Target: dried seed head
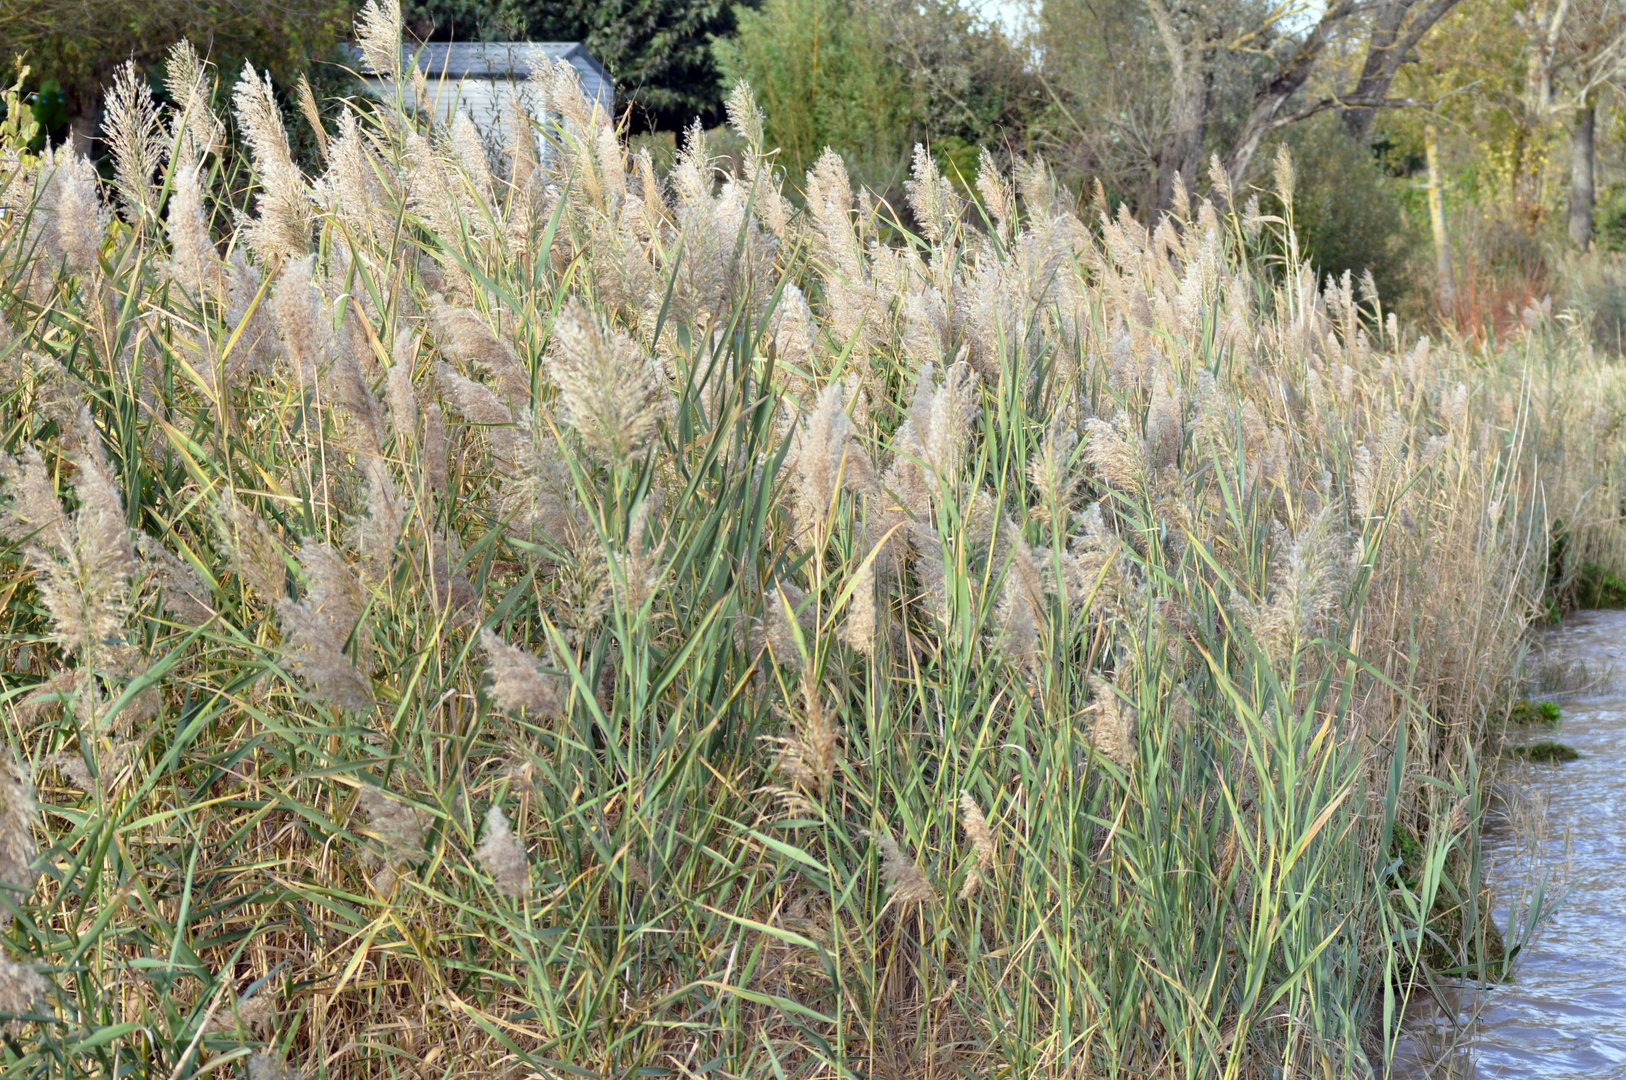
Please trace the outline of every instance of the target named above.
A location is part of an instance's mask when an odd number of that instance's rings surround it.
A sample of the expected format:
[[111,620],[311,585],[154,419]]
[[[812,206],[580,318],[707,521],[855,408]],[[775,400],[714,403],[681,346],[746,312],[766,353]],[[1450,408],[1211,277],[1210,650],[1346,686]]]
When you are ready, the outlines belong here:
[[355,25],[356,39],[361,49],[366,68],[373,74],[391,78],[399,76],[401,59],[401,29],[403,22],[399,0],[368,0],[357,17]]
[[889,903],[904,907],[933,903],[937,900],[937,893],[924,872],[898,845],[888,830],[884,828],[878,833],[874,834],[882,856],[882,874],[889,887]]
[[212,82],[208,67],[188,40],[183,39],[170,48],[165,65],[165,87],[171,106],[169,135],[172,143],[179,137],[180,150],[174,163],[179,171],[196,168],[209,153],[218,151],[225,146],[225,127],[210,106]]
[[729,125],[739,137],[756,149],[761,147],[763,135],[763,117],[755,101],[754,95],[748,82],[740,79],[733,87],[725,106]]
[[424,841],[427,822],[424,811],[393,798],[382,789],[364,785],[358,792],[358,805],[366,815],[370,833],[381,844],[386,861],[394,865],[419,861],[425,856]]
[[1127,771],[1134,765],[1137,755],[1134,737],[1134,712],[1122,702],[1113,688],[1092,678],[1095,701],[1090,708],[1095,714],[1091,737],[1091,743],[1095,750]]
[[144,532],[136,534],[136,543],[140,558],[143,578],[157,588],[164,608],[186,626],[199,626],[209,621],[213,613],[209,605],[210,594],[195,570],[169,551],[155,538]]
[[47,251],[62,260],[70,272],[89,272],[97,267],[100,247],[111,215],[102,199],[97,173],[93,165],[70,146],[62,146],[46,161],[42,161],[41,173],[49,177],[40,207]]
[[287,136],[268,73],[262,80],[251,64],[246,63],[234,93],[234,106],[240,129],[250,146],[261,189],[257,202],[260,217],[247,221],[244,231],[247,242],[263,262],[272,263],[283,257],[299,257],[309,250],[311,205],[307,197],[305,178],[293,161]]
[[613,463],[621,464],[637,453],[654,432],[665,408],[665,375],[658,363],[629,338],[589,311],[575,298],[569,299],[554,323],[554,348],[549,357],[549,372],[558,387],[567,422],[580,434],[584,442]]
[[133,61],[127,61],[115,71],[113,85],[105,101],[104,134],[114,160],[114,185],[124,202],[126,220],[135,223],[156,210],[151,178],[161,165],[166,147],[157,107],[146,81],[138,75]]
[[850,441],[853,426],[845,411],[845,387],[833,381],[820,392],[813,413],[795,428],[787,457],[792,467],[792,484],[796,495],[795,512],[798,539],[805,545],[818,546],[826,531],[825,526],[834,510],[834,499],[842,486],[862,490],[877,489],[873,468],[861,449]]
[[531,397],[531,380],[515,350],[491,331],[476,312],[452,307],[437,293],[430,296],[430,308],[440,349],[455,360],[475,364],[496,383],[510,407],[522,408],[529,404]]
[[866,558],[860,565],[852,582],[852,594],[840,635],[849,647],[866,656],[874,656],[878,623],[878,612],[876,595],[877,579],[876,568],[881,559],[881,553],[876,553],[874,558]]
[[247,1058],[247,1072],[248,1080],[303,1080],[302,1072],[285,1061],[281,1056],[257,1050]]
[[297,672],[315,698],[348,710],[364,711],[374,706],[371,683],[354,665],[344,650],[362,612],[363,600],[359,584],[338,553],[326,544],[305,544],[299,552],[299,561],[306,579],[306,594],[297,602],[284,598],[276,604],[283,630],[283,657]]
[[11,922],[10,907],[26,904],[40,875],[37,866],[38,849],[33,834],[37,813],[33,786],[29,773],[13,753],[0,750],[0,889],[5,901],[0,904],[0,929]]
[[526,651],[506,643],[490,629],[482,629],[479,636],[481,645],[488,657],[487,673],[491,680],[490,691],[493,702],[504,711],[526,710],[536,715],[559,716],[563,714],[566,692],[560,678],[543,670],[540,660]]
[[960,900],[965,901],[973,898],[994,863],[994,840],[986,817],[969,792],[964,792],[959,801],[960,823],[967,839],[972,845],[975,862],[969,871],[959,896]]
[[262,603],[278,603],[286,597],[286,568],[280,548],[263,521],[244,507],[231,492],[223,492],[215,504],[213,518],[217,539],[236,573]]
[[933,158],[923,145],[916,143],[913,154],[912,180],[904,182],[910,208],[925,237],[932,242],[941,242],[952,230],[957,222],[959,211],[958,199],[951,184],[940,172]]
[[[10,1014],[14,1016],[35,1013],[41,999],[48,991],[49,985],[45,979],[31,967],[0,954],[0,1014]],[[0,1025],[0,1030],[14,1035],[20,1031],[24,1022],[14,1018]],[[9,921],[10,915],[0,916],[0,921]]]
[[481,866],[491,878],[494,886],[500,893],[511,898],[519,898],[525,894],[528,882],[528,865],[525,851],[513,832],[508,818],[500,806],[493,803],[485,816],[483,837],[475,852]]
[[766,740],[779,746],[775,761],[776,769],[800,789],[821,798],[826,794],[833,779],[839,747],[839,736],[833,719],[810,673],[805,673],[803,679],[804,711],[796,721],[789,737],[771,737]]

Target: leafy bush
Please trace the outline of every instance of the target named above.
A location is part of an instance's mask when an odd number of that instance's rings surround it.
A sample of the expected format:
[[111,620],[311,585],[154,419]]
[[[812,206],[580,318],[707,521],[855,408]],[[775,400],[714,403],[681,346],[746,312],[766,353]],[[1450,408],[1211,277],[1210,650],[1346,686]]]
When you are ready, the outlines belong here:
[[1369,149],[1348,137],[1335,115],[1296,124],[1285,141],[1292,152],[1299,176],[1294,209],[1309,261],[1324,275],[1339,277],[1347,271],[1357,279],[1369,270],[1380,294],[1396,304],[1414,284],[1413,261],[1417,254],[1417,236],[1426,234],[1426,218],[1419,228],[1408,227],[1399,187],[1408,182],[1392,177]]
[[715,44],[719,66],[728,82],[747,81],[765,108],[764,138],[782,152],[782,165],[794,175],[806,170],[828,146],[856,163],[860,172],[869,176],[895,170],[906,160],[907,114],[901,72],[883,48],[885,38],[873,7],[853,0],[765,0],[759,9],[736,8],[736,34]]

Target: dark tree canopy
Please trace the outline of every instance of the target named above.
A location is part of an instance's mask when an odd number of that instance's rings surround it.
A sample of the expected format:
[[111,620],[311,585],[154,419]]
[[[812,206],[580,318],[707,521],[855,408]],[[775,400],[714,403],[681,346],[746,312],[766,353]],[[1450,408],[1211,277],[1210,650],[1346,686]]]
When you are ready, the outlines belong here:
[[712,38],[729,35],[734,27],[733,5],[725,0],[404,0],[403,12],[409,31],[426,40],[547,40],[580,41],[610,70],[616,81],[618,102],[632,105],[634,128],[680,129],[698,116],[710,123],[719,119],[722,94],[712,52]]
[[224,71],[232,72],[245,58],[283,82],[328,52],[345,35],[355,5],[347,0],[0,0],[0,36],[8,55],[22,52],[35,80],[59,84],[77,129],[89,130],[104,85],[117,65],[132,59],[142,68],[159,62],[169,48],[184,36]]

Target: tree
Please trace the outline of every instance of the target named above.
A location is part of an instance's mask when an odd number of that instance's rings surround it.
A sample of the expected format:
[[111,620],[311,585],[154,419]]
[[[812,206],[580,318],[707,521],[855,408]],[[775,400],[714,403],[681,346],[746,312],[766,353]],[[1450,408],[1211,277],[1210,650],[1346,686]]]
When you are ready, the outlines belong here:
[[[1188,190],[1196,185],[1215,104],[1215,60],[1225,52],[1251,54],[1261,62],[1248,68],[1244,116],[1226,142],[1225,165],[1234,178],[1244,176],[1263,139],[1273,131],[1331,108],[1346,110],[1346,126],[1354,139],[1364,139],[1373,110],[1391,104],[1388,90],[1405,57],[1459,0],[1382,0],[1376,5],[1355,0],[1329,0],[1313,25],[1293,33],[1284,28],[1311,12],[1309,5],[1300,3],[1266,5],[1246,0],[1200,0],[1173,6],[1166,0],[1145,0],[1168,63],[1169,128],[1157,158],[1157,207],[1169,208],[1177,175]],[[1339,90],[1337,64],[1341,50],[1360,47],[1364,37],[1363,64],[1352,88]]]
[[711,42],[733,33],[735,6],[722,0],[407,0],[402,6],[407,28],[424,40],[501,40],[580,41],[607,67],[616,81],[618,100],[631,105],[634,127],[678,130],[699,116],[710,125],[720,118],[722,91]]
[[36,78],[60,84],[76,141],[86,142],[94,130],[101,90],[117,65],[131,59],[143,67],[158,63],[170,46],[184,37],[222,66],[248,60],[282,80],[291,78],[340,41],[347,29],[353,5],[345,0],[37,0],[5,0],[0,5],[0,37],[9,51],[25,53]]

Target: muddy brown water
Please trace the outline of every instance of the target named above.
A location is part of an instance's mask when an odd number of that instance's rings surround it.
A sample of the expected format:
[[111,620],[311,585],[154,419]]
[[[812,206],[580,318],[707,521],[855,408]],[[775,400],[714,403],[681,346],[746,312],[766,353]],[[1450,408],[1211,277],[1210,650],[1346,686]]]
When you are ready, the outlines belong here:
[[1597,1080],[1626,1078],[1626,611],[1577,612],[1543,636],[1551,658],[1584,666],[1590,677],[1582,690],[1554,697],[1563,708],[1559,728],[1516,730],[1508,740],[1516,745],[1550,737],[1580,752],[1579,761],[1515,768],[1507,779],[1512,803],[1528,811],[1486,829],[1484,841],[1488,872],[1499,899],[1498,924],[1523,919],[1536,880],[1547,881],[1547,911],[1516,960],[1511,981],[1484,990],[1461,988],[1455,1025],[1438,1010],[1417,1010],[1391,1075],[1409,1080],[1436,1077],[1512,1080]]

